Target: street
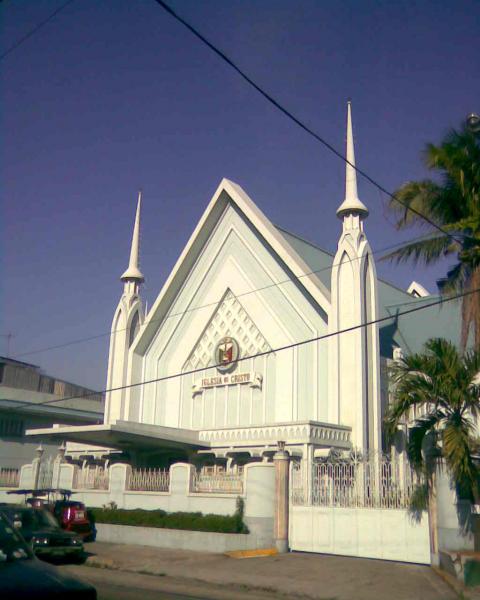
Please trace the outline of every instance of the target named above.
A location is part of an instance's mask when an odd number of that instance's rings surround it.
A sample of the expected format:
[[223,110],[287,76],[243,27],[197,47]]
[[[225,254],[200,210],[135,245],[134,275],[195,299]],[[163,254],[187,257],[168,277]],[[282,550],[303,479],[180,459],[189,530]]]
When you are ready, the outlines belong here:
[[165,576],[149,575],[73,565],[59,565],[59,568],[95,586],[98,594],[98,600],[136,600],[140,598],[144,600],[272,600],[280,598],[278,592],[264,592],[248,590],[243,591],[193,580],[183,580],[179,578]]

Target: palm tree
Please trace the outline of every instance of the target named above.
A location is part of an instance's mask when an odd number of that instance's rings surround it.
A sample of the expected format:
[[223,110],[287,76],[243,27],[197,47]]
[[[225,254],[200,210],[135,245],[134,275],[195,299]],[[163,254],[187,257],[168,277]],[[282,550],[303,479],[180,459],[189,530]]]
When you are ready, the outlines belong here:
[[[398,201],[392,198],[390,206],[397,219],[396,225],[399,230],[412,225],[420,225],[427,229],[429,235],[420,241],[409,243],[385,257],[399,262],[410,260],[431,264],[446,256],[456,255],[457,261],[444,278],[438,282],[440,293],[467,292],[480,288],[480,132],[470,130],[465,126],[459,131],[453,130],[446,135],[439,146],[427,144],[424,154],[425,165],[440,176],[439,183],[429,179],[405,183],[393,194]],[[465,348],[472,329],[475,348],[480,348],[480,296],[476,292],[462,297],[462,347]],[[420,214],[428,218],[431,224],[424,220]]]
[[[473,458],[477,450],[476,421],[480,411],[480,350],[474,350],[461,354],[452,342],[439,338],[433,338],[426,342],[423,353],[410,354],[398,360],[392,370],[394,402],[390,405],[385,418],[385,432],[391,440],[402,422],[408,421],[413,409],[418,416],[414,419],[409,432],[407,451],[410,462],[415,469],[425,477],[424,500],[428,501],[432,491],[432,483],[438,464],[443,461],[460,498],[475,500],[479,497],[479,470]],[[415,499],[417,503],[422,493],[419,489]]]

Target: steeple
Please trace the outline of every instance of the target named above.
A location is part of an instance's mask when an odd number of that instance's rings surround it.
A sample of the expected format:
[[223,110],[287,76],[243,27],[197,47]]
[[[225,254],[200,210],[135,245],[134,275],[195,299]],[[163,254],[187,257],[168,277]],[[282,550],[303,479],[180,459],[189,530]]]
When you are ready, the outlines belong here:
[[128,267],[121,277],[124,284],[124,288],[115,312],[111,327],[106,399],[105,404],[104,419],[105,423],[111,423],[119,419],[129,419],[126,391],[130,350],[144,322],[145,314],[140,293],[140,285],[144,282],[144,277],[139,268],[139,249],[141,202],[142,195],[141,190],[138,195],[135,222],[133,230],[129,263]]
[[126,282],[131,281],[138,282],[139,284],[144,282],[144,277],[140,270],[138,265],[139,259],[139,247],[140,225],[141,202],[142,192],[139,190],[135,221],[132,238],[129,265],[127,269],[121,277],[121,280]]
[[347,126],[346,157],[347,158],[346,169],[345,199],[336,212],[337,216],[342,219],[349,214],[357,214],[365,218],[368,214],[368,210],[358,197],[357,188],[357,180],[355,167],[355,159],[353,135],[351,111],[351,101],[347,102]]

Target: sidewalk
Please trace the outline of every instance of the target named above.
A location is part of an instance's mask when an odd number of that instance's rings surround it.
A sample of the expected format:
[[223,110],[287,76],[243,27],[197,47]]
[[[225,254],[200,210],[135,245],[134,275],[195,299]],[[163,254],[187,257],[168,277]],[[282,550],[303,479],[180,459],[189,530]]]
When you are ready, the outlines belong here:
[[235,559],[224,555],[138,546],[101,543],[87,544],[86,550],[92,555],[86,561],[87,566],[111,569],[194,580],[246,590],[275,592],[279,597],[324,600],[439,600],[456,600],[460,597],[439,577],[429,567],[409,564],[317,554],[295,553],[259,558]]

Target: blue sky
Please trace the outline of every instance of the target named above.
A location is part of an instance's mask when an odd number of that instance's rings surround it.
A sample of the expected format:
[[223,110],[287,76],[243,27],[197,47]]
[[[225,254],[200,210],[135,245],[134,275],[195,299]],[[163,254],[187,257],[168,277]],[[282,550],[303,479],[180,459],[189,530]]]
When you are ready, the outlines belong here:
[[[152,0],[76,0],[2,62],[2,101],[1,334],[12,332],[11,354],[62,378],[98,388],[105,386],[108,336],[53,351],[29,352],[107,331],[122,288],[118,278],[127,266],[137,189],[144,188],[141,266],[146,278],[145,296],[151,305],[222,176],[238,181],[272,221],[333,252],[341,228],[334,211],[343,199],[344,164],[268,104]],[[449,127],[457,126],[469,111],[479,111],[480,96],[478,3],[465,1],[399,1],[171,0],[171,5],[232,58],[276,98],[340,150],[344,147],[346,99],[352,98],[357,164],[391,191],[409,179],[426,176],[419,156],[426,141],[438,142]],[[6,49],[61,4],[48,0],[6,2],[0,5],[2,25],[1,50]],[[420,232],[396,233],[386,209],[387,199],[367,182],[359,180],[359,195],[371,212],[365,228],[374,251]],[[379,274],[404,288],[415,278],[431,290],[448,265],[427,269],[381,263]],[[5,339],[0,337],[0,352],[5,352]]]

